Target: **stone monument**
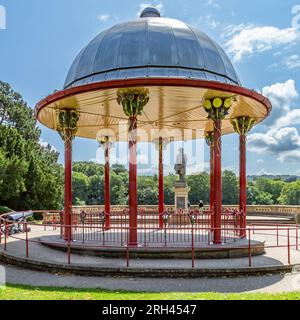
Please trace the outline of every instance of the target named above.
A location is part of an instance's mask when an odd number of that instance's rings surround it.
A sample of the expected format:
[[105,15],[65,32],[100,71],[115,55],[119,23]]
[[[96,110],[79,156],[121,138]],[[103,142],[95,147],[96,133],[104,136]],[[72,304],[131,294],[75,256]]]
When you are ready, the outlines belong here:
[[190,190],[190,189],[187,184],[186,177],[186,171],[187,157],[185,153],[183,148],[180,148],[178,154],[176,158],[176,163],[174,168],[177,175],[178,173],[179,177],[179,180],[175,182],[174,192],[175,194],[175,210],[179,209],[183,209],[184,210],[188,209],[188,194]]

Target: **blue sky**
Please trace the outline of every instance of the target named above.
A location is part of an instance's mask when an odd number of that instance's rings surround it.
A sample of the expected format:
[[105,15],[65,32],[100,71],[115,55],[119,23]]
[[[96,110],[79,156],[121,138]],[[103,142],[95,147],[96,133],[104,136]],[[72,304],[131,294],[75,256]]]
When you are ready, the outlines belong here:
[[[289,174],[300,173],[300,95],[300,0],[271,1],[267,0],[240,1],[236,0],[189,0],[185,1],[173,0],[148,2],[159,7],[164,16],[175,18],[200,28],[219,43],[230,56],[244,86],[253,89],[259,90],[270,98],[274,107],[274,112],[265,124],[254,129],[248,137],[248,162],[247,166],[249,174],[268,173]],[[76,54],[97,34],[116,23],[136,18],[138,12],[147,2],[131,0],[112,0],[108,1],[100,0],[0,0],[0,6],[4,6],[6,13],[6,29],[2,31],[0,23],[0,79],[10,83],[32,107],[42,98],[56,89],[62,88],[68,70]],[[223,168],[238,171],[238,137],[234,134],[223,138]],[[95,141],[76,139],[74,149],[74,161],[96,159],[97,145]],[[63,144],[57,133],[42,127],[42,142],[48,142],[63,154]],[[142,168],[144,151],[149,147],[141,146],[140,155]],[[199,157],[199,161],[208,161],[208,151],[205,146],[205,158]],[[101,153],[98,149],[98,156],[102,162]],[[191,151],[192,146],[188,145],[187,152]],[[126,148],[122,148],[126,155]],[[60,161],[64,160],[61,154]]]

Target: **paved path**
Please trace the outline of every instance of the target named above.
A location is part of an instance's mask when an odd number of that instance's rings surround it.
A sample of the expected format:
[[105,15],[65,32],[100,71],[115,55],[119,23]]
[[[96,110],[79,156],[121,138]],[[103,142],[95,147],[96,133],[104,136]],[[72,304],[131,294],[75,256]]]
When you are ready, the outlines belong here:
[[[28,270],[6,265],[6,276],[8,283],[38,286],[50,286],[80,288],[100,288],[114,290],[127,290],[147,292],[258,292],[269,292],[300,291],[300,274],[281,274],[260,276],[236,277],[225,278],[173,279],[126,278],[114,277],[95,277],[56,274]],[[46,248],[37,243],[30,243],[29,250],[30,257],[43,260],[47,260],[66,263],[66,254],[52,249]],[[287,252],[286,248],[278,248],[274,249],[268,249],[266,255],[253,258],[253,266],[268,265],[281,265],[287,263]],[[131,266],[138,267],[160,267],[164,266],[191,267],[191,260],[146,260],[132,260]],[[239,268],[248,266],[248,259],[239,259],[201,260],[197,261],[196,267],[234,267]],[[103,266],[120,266],[124,267],[125,263],[124,259],[107,259],[96,257],[85,257],[72,254],[72,263],[82,263]],[[24,257],[24,241],[10,239],[8,245],[8,253],[18,255]],[[262,241],[266,240],[270,244],[274,244],[274,236],[259,234],[254,234],[255,239]],[[292,263],[300,263],[300,252],[293,249],[291,252]],[[280,237],[280,244],[285,244],[286,240],[284,237]],[[54,234],[49,230],[48,235]],[[292,242],[294,245],[295,238]]]
[[[31,242],[29,244],[29,258],[35,260],[39,260],[47,262],[61,263],[63,264],[67,263],[67,253],[42,246],[39,242],[39,237],[47,235],[50,236],[58,233],[51,230],[45,232],[38,228],[38,230],[33,230],[33,232],[29,233]],[[288,252],[286,246],[287,239],[286,236],[286,230],[280,230],[279,244],[285,247],[273,248],[266,248],[266,255],[252,257],[252,267],[261,267],[268,266],[268,267],[288,265]],[[130,267],[141,268],[191,268],[191,259],[130,259]],[[126,259],[105,258],[92,256],[83,256],[76,254],[71,254],[71,260],[72,264],[76,264],[101,267],[109,267],[122,268],[126,266]],[[199,259],[195,261],[195,268],[209,268],[213,269],[224,268],[234,268],[238,269],[248,267],[248,258],[236,258],[234,259],[209,259],[205,260]],[[25,257],[25,241],[16,239],[10,238],[6,249],[8,254],[23,258]],[[253,240],[266,241],[266,246],[276,246],[276,238],[274,235],[266,234],[266,230],[262,230],[251,236]],[[290,250],[291,264],[300,264],[300,251],[296,251],[294,246]],[[291,237],[290,244],[295,246],[295,234],[293,239]],[[19,234],[15,236],[24,239],[25,234]],[[3,242],[0,246],[0,253],[3,249]]]
[[7,282],[14,284],[19,284],[35,286],[49,286],[79,288],[99,288],[111,290],[122,290],[142,292],[217,292],[226,293],[259,292],[277,293],[281,292],[300,291],[300,274],[273,275],[229,278],[210,278],[188,279],[159,279],[136,278],[132,279],[115,277],[91,277],[67,275],[59,275],[27,270],[10,266],[5,266]]

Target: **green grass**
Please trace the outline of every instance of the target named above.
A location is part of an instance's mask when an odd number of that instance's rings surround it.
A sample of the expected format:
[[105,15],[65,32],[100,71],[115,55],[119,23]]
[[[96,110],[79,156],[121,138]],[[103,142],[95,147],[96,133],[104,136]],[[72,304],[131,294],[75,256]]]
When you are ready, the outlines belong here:
[[273,294],[254,293],[252,294],[232,294],[210,293],[148,293],[142,293],[123,291],[112,291],[97,289],[78,289],[66,288],[44,287],[33,287],[17,285],[8,285],[4,288],[0,289],[0,300],[300,300],[300,292]]

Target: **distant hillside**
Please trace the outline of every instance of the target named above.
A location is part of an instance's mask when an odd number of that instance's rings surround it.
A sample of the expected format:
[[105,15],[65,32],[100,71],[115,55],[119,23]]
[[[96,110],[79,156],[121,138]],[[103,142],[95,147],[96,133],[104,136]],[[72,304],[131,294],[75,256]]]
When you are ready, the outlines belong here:
[[300,176],[296,175],[249,175],[248,177],[248,181],[254,181],[259,178],[265,178],[275,180],[281,180],[287,182],[292,182],[297,180],[300,179]]

